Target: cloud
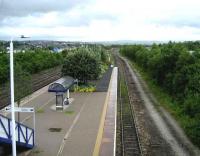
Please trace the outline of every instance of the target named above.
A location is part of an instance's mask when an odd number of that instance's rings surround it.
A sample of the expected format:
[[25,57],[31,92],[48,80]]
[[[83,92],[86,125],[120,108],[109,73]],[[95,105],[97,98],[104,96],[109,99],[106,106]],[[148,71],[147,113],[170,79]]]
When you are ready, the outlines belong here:
[[91,22],[92,21],[97,19],[100,20],[107,20],[115,22],[115,18],[111,15],[107,15],[102,13],[85,13],[77,12],[73,10],[74,11],[64,12],[49,12],[45,14],[41,14],[35,15],[34,16],[30,15],[23,17],[14,17],[6,18],[0,21],[0,26],[19,27],[43,27],[48,28],[60,26],[73,27],[71,26],[75,27],[88,26]]
[[157,23],[159,25],[168,26],[172,26],[180,28],[183,27],[189,27],[196,28],[200,28],[200,24],[199,17],[182,18],[181,18],[179,17],[178,19],[174,18],[170,19],[171,20],[167,19],[163,19],[155,22],[153,23]]
[[55,11],[59,11],[68,10],[79,5],[79,6],[83,4],[88,2],[90,0],[84,0],[84,2],[81,0],[19,0],[0,0],[0,15],[1,19],[3,19],[9,17],[13,17],[24,16],[41,13],[45,13]]
[[8,0],[0,0],[0,36],[10,36],[14,34],[18,35],[23,34],[33,36],[33,38],[44,38],[48,39],[85,40],[89,41],[96,40],[171,40],[196,39],[200,38],[199,34],[200,30],[200,13],[199,8],[200,4],[200,0],[170,0],[166,1],[154,0],[149,1],[143,0],[138,1],[134,0],[56,0]]
[[[170,11],[164,13],[164,15],[156,18],[152,18],[149,22],[160,25],[167,26],[172,26],[181,28],[182,27],[187,27],[200,28],[200,14],[199,7],[198,8],[195,4],[194,6],[190,8],[191,7],[182,7],[180,8],[178,7]],[[199,4],[198,6],[200,6],[200,2]]]

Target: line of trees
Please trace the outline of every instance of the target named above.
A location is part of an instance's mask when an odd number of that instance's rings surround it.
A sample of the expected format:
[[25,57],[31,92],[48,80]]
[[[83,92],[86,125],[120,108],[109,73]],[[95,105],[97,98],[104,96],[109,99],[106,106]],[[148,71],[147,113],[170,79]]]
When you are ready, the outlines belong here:
[[[43,70],[60,65],[62,64],[63,58],[62,60],[62,55],[57,53],[51,53],[50,51],[39,48],[33,51],[30,50],[24,53],[25,52],[19,52],[14,54],[14,61],[15,67],[20,67],[25,72],[31,74],[37,73]],[[9,54],[7,53],[0,53],[0,63],[1,61],[0,68],[0,84],[6,83],[8,81],[9,77]]]
[[120,52],[136,63],[138,65],[144,69],[152,79],[154,83],[158,85],[162,88],[174,99],[174,103],[177,103],[180,113],[179,115],[184,116],[184,121],[182,121],[182,125],[186,132],[193,142],[200,146],[200,45],[195,42],[175,43],[169,42],[168,44],[158,45],[154,44],[149,50],[144,46],[140,45],[136,45],[126,46],[121,47]]

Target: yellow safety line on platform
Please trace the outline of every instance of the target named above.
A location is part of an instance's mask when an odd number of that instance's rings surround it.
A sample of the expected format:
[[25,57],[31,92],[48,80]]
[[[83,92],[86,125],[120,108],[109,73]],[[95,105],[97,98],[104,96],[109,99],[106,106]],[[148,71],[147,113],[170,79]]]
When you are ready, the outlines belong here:
[[98,132],[95,145],[93,153],[93,156],[99,156],[99,153],[102,139],[103,135],[104,127],[104,123],[106,115],[107,108],[108,104],[108,100],[110,95],[111,81],[113,78],[113,71],[112,69],[112,74],[110,80],[108,90],[104,104],[103,110],[101,118]]

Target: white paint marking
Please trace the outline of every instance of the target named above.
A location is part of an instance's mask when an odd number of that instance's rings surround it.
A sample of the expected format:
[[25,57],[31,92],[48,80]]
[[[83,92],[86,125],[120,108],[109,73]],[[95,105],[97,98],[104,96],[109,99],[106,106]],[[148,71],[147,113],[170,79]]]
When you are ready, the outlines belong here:
[[80,117],[81,113],[82,112],[84,108],[87,103],[88,102],[86,102],[91,95],[91,93],[90,93],[85,101],[82,106],[80,110],[77,115],[73,121],[73,122],[69,129],[66,133],[60,146],[59,150],[57,154],[57,156],[60,156],[62,154],[66,141],[71,133],[72,129],[73,129],[77,122]]
[[115,123],[114,138],[114,143],[113,156],[117,155],[116,154],[116,136],[117,122],[117,95],[118,81],[118,68],[116,67],[114,68],[115,72],[114,78],[113,82],[114,80],[113,85],[114,85],[113,89],[114,87],[115,101],[116,101],[115,106]]

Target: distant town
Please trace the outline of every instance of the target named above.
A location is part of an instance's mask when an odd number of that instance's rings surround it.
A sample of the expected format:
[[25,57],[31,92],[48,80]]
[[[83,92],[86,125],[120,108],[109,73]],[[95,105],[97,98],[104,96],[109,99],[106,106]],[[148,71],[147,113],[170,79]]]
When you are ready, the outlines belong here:
[[[13,41],[14,43],[14,52],[18,52],[22,50],[22,51],[24,50],[36,48],[43,48],[51,50],[53,52],[60,52],[65,49],[72,49],[83,46],[90,44],[92,44],[93,43],[83,42],[74,42],[56,41],[55,41],[35,40],[29,40],[27,41]],[[1,53],[7,50],[9,52],[7,48],[8,46],[9,48],[9,42],[11,41],[0,41],[0,51]]]

